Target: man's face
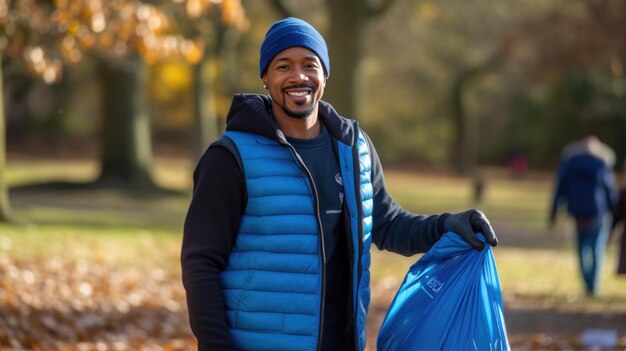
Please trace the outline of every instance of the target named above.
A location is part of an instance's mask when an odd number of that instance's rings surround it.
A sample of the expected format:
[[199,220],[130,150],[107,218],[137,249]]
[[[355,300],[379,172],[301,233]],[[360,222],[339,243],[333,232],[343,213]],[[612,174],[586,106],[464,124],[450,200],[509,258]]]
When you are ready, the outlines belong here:
[[306,118],[317,112],[318,103],[323,95],[325,84],[325,76],[323,66],[317,55],[313,51],[300,47],[292,47],[281,52],[272,59],[263,78],[263,82],[267,86],[274,105],[283,111],[274,111],[274,114],[284,112],[287,116],[295,118]]

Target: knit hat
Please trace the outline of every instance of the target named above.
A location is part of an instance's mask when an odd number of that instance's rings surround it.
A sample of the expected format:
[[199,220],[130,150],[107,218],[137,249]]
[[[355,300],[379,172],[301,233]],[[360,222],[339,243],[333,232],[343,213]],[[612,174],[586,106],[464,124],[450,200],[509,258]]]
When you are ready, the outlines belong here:
[[308,23],[303,20],[296,18],[290,17],[274,23],[269,29],[260,48],[260,76],[262,78],[270,63],[277,54],[286,49],[293,47],[304,47],[316,53],[322,64],[325,70],[327,78],[330,74],[329,56],[326,43],[320,33]]

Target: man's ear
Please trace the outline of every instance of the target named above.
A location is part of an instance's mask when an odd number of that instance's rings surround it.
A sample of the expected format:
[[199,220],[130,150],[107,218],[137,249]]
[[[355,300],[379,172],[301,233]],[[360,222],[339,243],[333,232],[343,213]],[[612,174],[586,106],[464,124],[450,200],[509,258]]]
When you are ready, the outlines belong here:
[[265,73],[264,74],[262,78],[263,86],[264,89],[268,89],[269,85],[267,76],[267,72]]

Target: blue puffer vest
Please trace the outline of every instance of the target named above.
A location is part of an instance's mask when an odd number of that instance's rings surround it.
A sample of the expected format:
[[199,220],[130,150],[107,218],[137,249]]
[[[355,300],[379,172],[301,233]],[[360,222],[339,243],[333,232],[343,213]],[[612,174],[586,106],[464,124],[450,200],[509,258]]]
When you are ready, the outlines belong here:
[[[319,217],[315,190],[308,172],[291,146],[256,134],[228,131],[224,135],[233,141],[238,150],[246,180],[248,202],[241,220],[240,229],[226,268],[221,275],[228,322],[236,348],[244,350],[318,350],[320,343],[324,267]],[[338,142],[338,153],[350,221],[349,225],[353,248],[352,287],[358,348],[363,351],[365,344],[365,321],[370,298],[369,276],[373,202],[373,192],[370,175],[371,165],[369,149],[363,136],[360,132],[355,147]]]

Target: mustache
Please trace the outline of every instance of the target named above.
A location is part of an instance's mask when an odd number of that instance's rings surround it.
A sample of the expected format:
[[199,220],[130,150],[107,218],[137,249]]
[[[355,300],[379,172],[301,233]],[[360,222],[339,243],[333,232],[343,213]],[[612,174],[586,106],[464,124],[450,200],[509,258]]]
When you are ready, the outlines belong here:
[[282,92],[284,92],[287,90],[292,89],[307,88],[313,90],[315,90],[315,85],[308,83],[302,83],[300,84],[294,85],[286,87],[282,89]]

